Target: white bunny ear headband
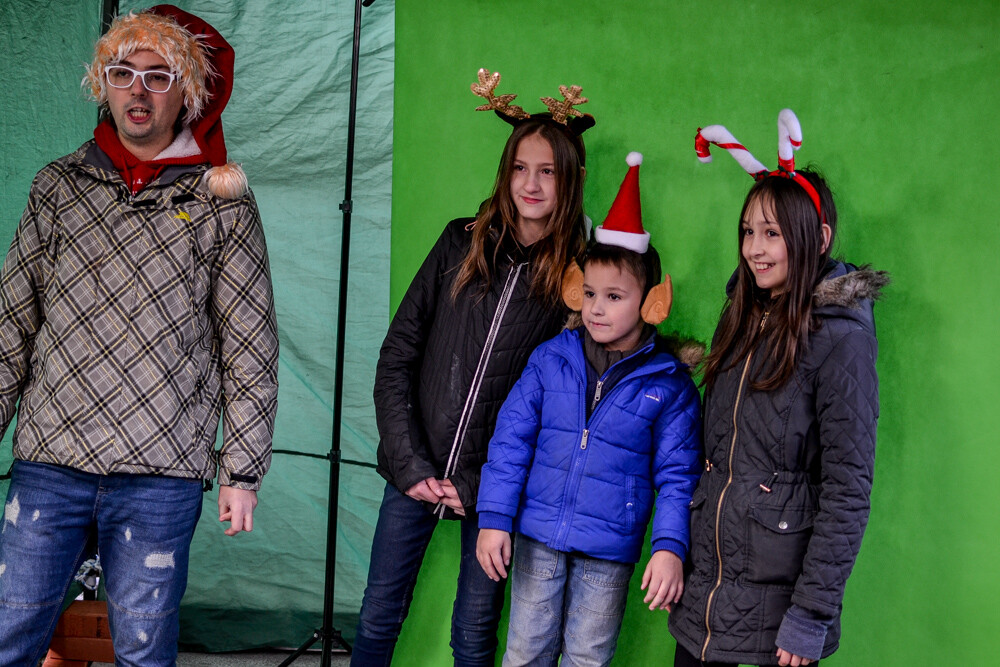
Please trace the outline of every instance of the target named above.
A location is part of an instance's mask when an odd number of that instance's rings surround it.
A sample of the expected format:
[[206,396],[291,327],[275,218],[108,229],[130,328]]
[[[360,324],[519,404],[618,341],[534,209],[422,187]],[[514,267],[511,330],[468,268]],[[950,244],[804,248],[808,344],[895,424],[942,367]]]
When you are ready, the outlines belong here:
[[822,210],[819,194],[813,185],[803,176],[795,171],[794,152],[801,147],[802,137],[800,124],[792,109],[783,109],[778,116],[778,145],[779,169],[771,171],[759,161],[722,125],[713,125],[698,129],[695,142],[695,149],[700,161],[706,163],[711,162],[710,144],[714,144],[728,151],[745,170],[756,180],[761,180],[767,177],[776,176],[792,179],[803,188],[813,202],[821,221],[825,225],[825,217]]

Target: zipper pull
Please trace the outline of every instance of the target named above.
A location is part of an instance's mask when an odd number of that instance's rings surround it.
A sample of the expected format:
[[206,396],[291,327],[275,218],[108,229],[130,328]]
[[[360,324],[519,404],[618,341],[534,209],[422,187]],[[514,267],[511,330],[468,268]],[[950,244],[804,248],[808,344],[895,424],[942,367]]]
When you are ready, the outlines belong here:
[[593,412],[595,408],[601,397],[603,382],[603,380],[599,380],[596,385],[595,395],[594,396],[591,407],[591,412]]
[[779,473],[776,470],[769,479],[766,484],[764,483],[759,484],[759,486],[764,492],[768,493],[772,493],[772,487],[777,478]]
[[580,445],[581,450],[587,450],[587,443],[589,435],[589,430],[585,429],[582,436],[581,447]]
[[705,466],[704,470],[707,474],[707,472],[711,472],[714,466],[708,458],[706,458],[705,461]]
[[759,332],[762,332],[769,314],[769,311],[765,311],[762,317],[759,328]]

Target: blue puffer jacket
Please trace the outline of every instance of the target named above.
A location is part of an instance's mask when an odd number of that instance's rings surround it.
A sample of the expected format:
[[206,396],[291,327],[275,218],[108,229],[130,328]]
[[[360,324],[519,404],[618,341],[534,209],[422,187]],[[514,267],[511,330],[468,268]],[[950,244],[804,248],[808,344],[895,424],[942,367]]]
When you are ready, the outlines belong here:
[[[578,551],[592,557],[621,562],[637,562],[653,505],[654,489],[658,493],[652,538],[654,551],[667,548],[684,558],[689,540],[689,501],[699,476],[700,404],[698,392],[683,366],[654,339],[633,355],[612,366],[600,379],[599,388],[625,364],[633,369],[604,392],[588,420],[587,410],[587,362],[583,352],[582,330],[565,331],[537,348],[500,411],[487,462],[483,469],[477,507],[480,527],[519,532],[562,552]],[[636,366],[636,355],[646,358]]]

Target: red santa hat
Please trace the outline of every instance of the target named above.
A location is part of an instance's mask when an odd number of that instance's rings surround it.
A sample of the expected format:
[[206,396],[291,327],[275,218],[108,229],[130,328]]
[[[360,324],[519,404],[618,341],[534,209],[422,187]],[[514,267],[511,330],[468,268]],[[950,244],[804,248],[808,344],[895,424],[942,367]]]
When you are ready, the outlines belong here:
[[[154,160],[154,164],[186,164],[207,161],[212,165],[205,177],[210,190],[219,197],[238,198],[248,190],[245,173],[239,165],[228,160],[221,117],[232,92],[235,55],[233,49],[217,30],[205,21],[172,5],[157,5],[141,12],[118,16],[96,44],[93,58],[83,82],[99,105],[108,104],[104,69],[106,65],[118,63],[137,51],[148,50],[161,55],[178,79],[184,98],[183,125],[190,131],[196,146],[194,150],[189,149],[182,155],[165,154]],[[99,134],[109,135],[109,126],[95,133],[101,143]]]
[[644,255],[649,246],[650,234],[643,229],[642,222],[638,171],[643,159],[642,153],[630,152],[626,159],[629,168],[604,223],[595,229],[595,238],[598,243],[622,247]]

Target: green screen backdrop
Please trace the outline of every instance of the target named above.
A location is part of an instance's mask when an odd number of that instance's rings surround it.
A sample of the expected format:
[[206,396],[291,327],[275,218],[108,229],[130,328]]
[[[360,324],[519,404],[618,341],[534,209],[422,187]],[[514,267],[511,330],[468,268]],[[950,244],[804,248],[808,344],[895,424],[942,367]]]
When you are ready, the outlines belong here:
[[[736,221],[751,180],[722,150],[710,166],[697,162],[692,145],[697,127],[721,122],[765,164],[776,165],[776,120],[779,109],[790,106],[802,121],[804,141],[797,163],[819,166],[835,189],[840,215],[838,255],[892,272],[894,282],[876,309],[880,344],[881,414],[871,522],[844,603],[842,648],[824,665],[983,664],[996,659],[1000,492],[990,462],[1000,436],[998,425],[997,244],[1000,238],[996,124],[1000,102],[1000,5],[994,2],[888,2],[789,3],[776,0],[701,2],[579,0],[570,4],[517,0],[440,0],[398,4],[392,226],[392,304],[398,304],[412,276],[447,219],[473,213],[490,188],[508,128],[491,114],[472,111],[481,101],[468,90],[480,66],[503,73],[500,93],[515,93],[527,111],[545,110],[537,98],[558,95],[558,85],[580,84],[598,124],[585,135],[588,151],[587,212],[599,225],[625,173],[625,155],[632,149],[646,154],[640,175],[644,222],[674,281],[675,306],[665,326],[709,341],[722,306],[724,284],[736,265]],[[449,524],[434,537],[397,652],[396,665],[449,665],[448,625],[457,569],[457,529]],[[648,612],[637,585],[645,560],[638,566],[615,665],[670,665],[673,648],[665,612]]]

